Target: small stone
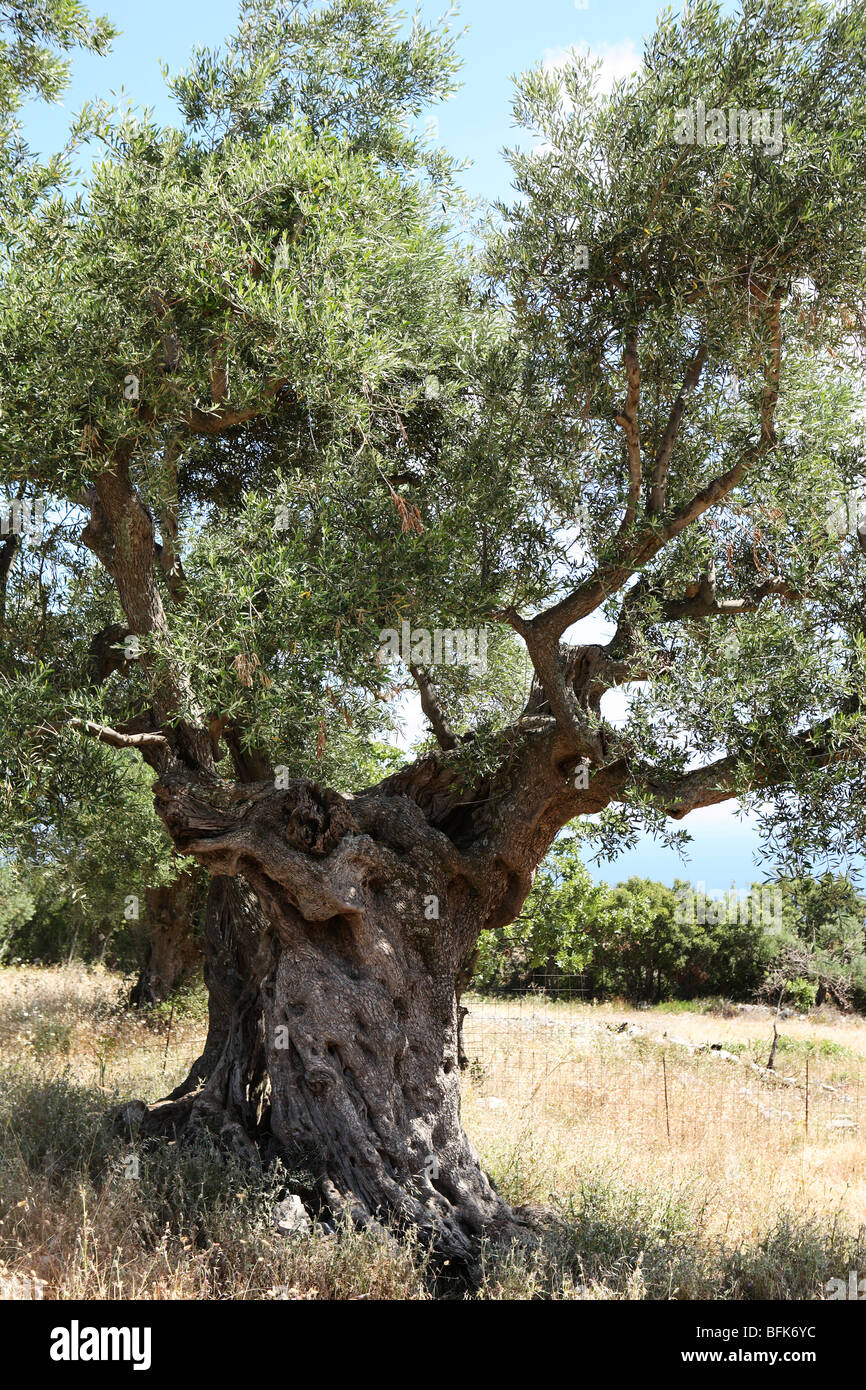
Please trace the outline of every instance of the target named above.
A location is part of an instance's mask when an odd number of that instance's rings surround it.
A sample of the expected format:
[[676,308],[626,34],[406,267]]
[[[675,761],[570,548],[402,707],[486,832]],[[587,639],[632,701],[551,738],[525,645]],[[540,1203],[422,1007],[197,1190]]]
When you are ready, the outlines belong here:
[[279,1203],[275,1211],[276,1227],[282,1234],[291,1235],[302,1235],[309,1234],[311,1227],[311,1223],[299,1196],[293,1195]]

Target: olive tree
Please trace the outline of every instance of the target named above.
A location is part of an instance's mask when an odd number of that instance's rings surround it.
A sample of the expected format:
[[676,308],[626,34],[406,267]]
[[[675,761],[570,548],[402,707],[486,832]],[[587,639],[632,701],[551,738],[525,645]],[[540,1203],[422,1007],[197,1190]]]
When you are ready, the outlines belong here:
[[[97,109],[81,117],[107,146],[80,196],[52,199],[15,225],[0,314],[2,470],[80,508],[79,544],[112,583],[124,664],[99,686],[53,696],[69,653],[7,685],[4,712],[18,739],[4,754],[12,804],[22,760],[46,764],[88,738],[152,769],[154,803],[173,845],[212,875],[205,944],[212,1019],[204,1053],[169,1099],[137,1114],[144,1132],[190,1136],[205,1125],[253,1163],[273,1154],[310,1170],[331,1213],[411,1224],[452,1260],[473,1263],[483,1233],[514,1234],[521,1221],[492,1186],[460,1124],[458,1017],[480,937],[514,920],[558,831],[589,816],[605,849],[732,797],[761,797],[772,833],[797,855],[862,832],[860,551],[848,504],[865,478],[858,370],[864,323],[864,16],[862,7],[751,0],[734,17],[707,3],[660,21],[639,73],[602,97],[579,56],[519,82],[515,110],[527,136],[511,157],[518,201],[500,210],[483,253],[453,230],[460,213],[449,161],[414,133],[425,106],[452,88],[454,35],[400,24],[381,0],[338,0],[319,9],[257,0],[224,53],[200,52],[172,88],[185,117],[180,129]],[[413,687],[431,737],[398,767],[388,741]],[[624,718],[605,713],[616,688],[628,693]]]

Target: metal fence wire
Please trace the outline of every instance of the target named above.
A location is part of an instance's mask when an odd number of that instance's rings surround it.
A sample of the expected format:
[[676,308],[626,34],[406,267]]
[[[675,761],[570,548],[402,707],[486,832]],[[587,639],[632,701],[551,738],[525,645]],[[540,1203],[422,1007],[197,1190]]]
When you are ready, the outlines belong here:
[[523,988],[493,995],[469,994],[462,1001],[467,1011],[462,1026],[464,1099],[480,1110],[501,1111],[503,1120],[554,1117],[560,1122],[602,1112],[627,1132],[693,1143],[714,1131],[736,1132],[766,1125],[820,1143],[863,1141],[862,1076],[866,1031],[860,1021],[838,1018],[823,1025],[807,1019],[779,1020],[779,1042],[771,1070],[767,1065],[773,1037],[773,1011],[756,1006],[733,1006],[725,1013],[666,1011],[592,1001],[580,976],[539,977]]

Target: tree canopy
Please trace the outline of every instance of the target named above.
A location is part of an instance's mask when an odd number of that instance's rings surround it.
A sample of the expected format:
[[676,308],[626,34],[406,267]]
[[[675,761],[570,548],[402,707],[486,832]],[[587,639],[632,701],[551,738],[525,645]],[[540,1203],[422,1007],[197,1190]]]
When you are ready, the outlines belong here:
[[[639,74],[600,97],[584,59],[521,79],[515,113],[540,144],[511,154],[519,203],[504,209],[482,264],[456,249],[440,207],[449,171],[406,133],[410,118],[450,90],[455,62],[448,31],[399,31],[386,5],[363,2],[318,8],[251,4],[224,54],[201,52],[172,84],[188,124],[174,131],[128,113],[85,112],[80,127],[97,131],[107,148],[81,195],[46,195],[36,216],[7,215],[1,445],[5,477],[73,509],[69,537],[111,569],[97,478],[106,473],[152,518],[158,564],[136,595],[117,592],[113,615],[137,633],[148,680],[132,671],[80,711],[97,722],[120,720],[155,687],[157,719],[231,718],[292,771],[351,781],[389,725],[389,703],[407,678],[381,663],[376,634],[409,618],[414,629],[492,626],[494,676],[440,667],[439,696],[449,727],[509,728],[522,709],[527,652],[546,699],[580,755],[605,771],[605,802],[630,800],[627,822],[607,816],[610,834],[628,834],[637,814],[682,810],[785,773],[775,825],[801,846],[840,822],[861,824],[858,760],[834,757],[855,742],[861,665],[857,537],[832,535],[826,521],[863,472],[859,373],[839,366],[857,358],[863,319],[861,9],[748,3],[737,17],[702,3],[661,22]],[[785,140],[777,158],[757,146],[675,144],[671,114],[698,91],[720,107],[781,110]],[[596,670],[579,698],[557,651],[573,624],[596,612],[615,625],[612,640],[585,648]],[[632,692],[626,729],[606,732],[600,710],[603,693],[624,683]],[[14,700],[28,720],[47,678],[19,661]],[[52,669],[83,664],[83,630]],[[104,35],[77,15],[62,40]],[[84,583],[105,593],[106,574],[89,567]]]

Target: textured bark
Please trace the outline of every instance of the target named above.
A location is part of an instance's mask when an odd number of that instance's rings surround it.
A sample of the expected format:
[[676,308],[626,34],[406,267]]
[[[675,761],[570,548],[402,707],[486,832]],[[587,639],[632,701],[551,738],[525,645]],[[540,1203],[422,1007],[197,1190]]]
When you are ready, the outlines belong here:
[[[454,946],[460,931],[440,932],[441,924],[417,917],[418,902],[399,882],[381,886],[367,897],[367,909],[361,917],[311,925],[286,905],[274,917],[279,945],[276,971],[265,992],[267,1063],[271,1089],[271,1131],[289,1160],[311,1168],[331,1212],[347,1211],[362,1225],[372,1218],[411,1222],[450,1255],[472,1260],[474,1239],[489,1227],[508,1222],[512,1215],[491,1186],[461,1126]],[[452,911],[466,909],[451,898]]]
[[203,887],[200,872],[186,871],[170,884],[148,890],[146,894],[146,923],[149,935],[146,959],[130,997],[130,1002],[137,1006],[162,1002],[181,985],[195,979],[202,966],[202,944],[196,934],[197,919],[202,905]]
[[489,863],[464,856],[406,795],[380,789],[351,799],[304,781],[278,792],[271,784],[233,787],[193,781],[175,766],[156,788],[157,806],[179,850],[194,855],[214,872],[205,931],[205,974],[212,1002],[206,1048],[182,1086],[144,1116],[144,1133],[194,1134],[202,1124],[251,1161],[279,1154],[292,1172],[307,1174],[324,1208],[364,1226],[375,1221],[414,1225],[437,1251],[466,1268],[476,1262],[481,1234],[524,1235],[527,1225],[496,1193],[462,1127],[460,1113],[459,999],[480,931],[518,908],[530,876],[519,875],[519,892],[503,864],[491,874]]
[[271,940],[257,901],[243,879],[215,876],[211,881],[207,899],[204,940],[204,975],[209,994],[209,1025],[204,1049],[183,1082],[143,1116],[143,1134],[169,1134],[175,1138],[190,1138],[204,1128],[221,1140],[231,1152],[257,1165],[260,1161],[259,1143],[267,1136],[268,1085],[265,1060],[262,988],[264,979],[273,972]]

